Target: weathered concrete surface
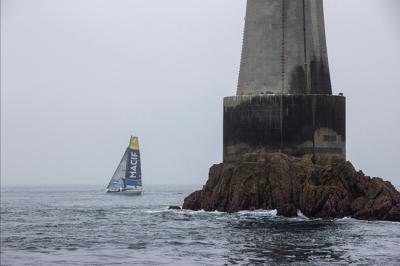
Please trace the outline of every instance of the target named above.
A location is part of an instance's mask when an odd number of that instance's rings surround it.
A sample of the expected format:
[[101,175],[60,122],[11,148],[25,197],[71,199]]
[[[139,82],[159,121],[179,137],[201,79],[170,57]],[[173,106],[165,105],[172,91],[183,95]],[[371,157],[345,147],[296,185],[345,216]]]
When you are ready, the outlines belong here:
[[322,0],[248,0],[247,5],[240,72],[237,91],[237,95],[251,95],[275,93],[280,94],[332,94],[325,35],[325,30]]
[[228,97],[224,99],[224,162],[237,162],[248,153],[269,153],[282,152],[294,156],[328,154],[346,157],[345,106],[345,98],[332,95],[326,44],[323,5],[323,0],[247,0],[247,6],[241,64],[236,97]]
[[308,157],[299,158],[281,154],[271,154],[267,156],[257,156],[246,158],[246,162],[236,163],[224,163],[211,167],[208,181],[201,191],[194,192],[186,198],[183,205],[183,209],[214,211],[234,212],[242,210],[269,209],[278,209],[279,214],[287,216],[295,216],[297,208],[305,215],[309,217],[328,218],[334,218],[351,217],[359,219],[370,219],[400,221],[400,194],[390,183],[378,178],[371,178],[364,175],[361,171],[357,172],[351,164],[340,157],[320,157],[314,165]]
[[345,97],[328,95],[273,95],[243,96],[225,97],[224,102],[224,114],[223,139],[224,147],[223,162],[236,162],[241,161],[243,156],[254,153],[263,154],[281,152],[296,156],[301,156],[307,154],[325,155],[329,154],[334,155],[346,156],[346,122]]

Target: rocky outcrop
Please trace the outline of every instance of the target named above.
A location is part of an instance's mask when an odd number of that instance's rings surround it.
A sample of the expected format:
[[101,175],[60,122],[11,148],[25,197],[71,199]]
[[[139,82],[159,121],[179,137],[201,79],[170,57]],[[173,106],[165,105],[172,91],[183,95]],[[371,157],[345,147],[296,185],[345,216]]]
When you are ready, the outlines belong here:
[[283,205],[278,207],[277,210],[277,215],[282,216],[290,217],[294,217],[298,216],[298,211],[297,207],[293,204],[285,204]]
[[356,171],[352,164],[339,157],[319,158],[315,164],[308,158],[299,158],[281,154],[275,154],[262,157],[248,158],[243,162],[237,163],[222,163],[211,167],[208,181],[202,190],[194,192],[184,200],[183,209],[214,211],[235,212],[242,210],[269,209],[277,209],[279,214],[290,217],[296,215],[298,210],[308,217],[327,218],[353,217],[359,219],[370,219],[400,221],[400,194],[391,183],[378,178],[373,178],[366,176],[360,171]]
[[179,206],[171,205],[173,206],[169,206],[168,209],[169,210],[181,210],[181,207]]

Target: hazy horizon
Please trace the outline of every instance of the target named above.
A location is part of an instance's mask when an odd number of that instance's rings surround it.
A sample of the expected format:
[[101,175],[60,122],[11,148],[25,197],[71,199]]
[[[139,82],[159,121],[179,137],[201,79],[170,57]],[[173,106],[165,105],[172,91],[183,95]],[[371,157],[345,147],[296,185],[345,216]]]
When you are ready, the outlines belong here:
[[[173,184],[197,185],[205,183],[210,165],[222,162],[222,97],[235,95],[239,68],[246,1],[140,0],[85,0],[1,0],[1,185],[16,185],[24,184],[45,185],[106,184],[117,166],[133,132],[139,136],[141,149],[144,185]],[[367,175],[377,176],[400,186],[400,169],[397,165],[400,142],[397,135],[400,130],[399,80],[400,66],[400,2],[396,0],[325,0],[325,18],[329,61],[334,95],[343,92],[347,99],[347,159]]]

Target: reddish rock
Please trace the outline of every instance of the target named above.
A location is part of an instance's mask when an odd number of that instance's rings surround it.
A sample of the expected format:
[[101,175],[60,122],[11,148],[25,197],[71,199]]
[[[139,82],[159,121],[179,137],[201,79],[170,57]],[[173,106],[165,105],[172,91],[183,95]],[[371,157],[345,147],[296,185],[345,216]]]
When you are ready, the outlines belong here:
[[294,204],[285,204],[283,205],[278,207],[277,210],[277,215],[281,216],[290,217],[296,217],[298,216],[297,211],[298,211]]
[[183,205],[184,209],[215,211],[236,212],[242,210],[267,209],[278,209],[279,214],[293,217],[295,209],[299,209],[305,215],[309,217],[328,218],[338,218],[349,216],[359,219],[371,219],[400,221],[400,194],[390,183],[378,178],[371,178],[355,170],[351,163],[339,157],[327,158],[319,158],[314,165],[309,158],[299,158],[281,154],[276,154],[261,157],[255,157],[239,163],[222,163],[211,167],[208,181],[202,190],[193,193],[186,198]]

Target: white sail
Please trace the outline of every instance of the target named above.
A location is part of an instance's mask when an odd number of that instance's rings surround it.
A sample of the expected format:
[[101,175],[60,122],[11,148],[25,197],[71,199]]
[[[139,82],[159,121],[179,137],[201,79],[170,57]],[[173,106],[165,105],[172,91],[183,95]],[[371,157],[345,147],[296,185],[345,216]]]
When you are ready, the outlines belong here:
[[127,149],[124,154],[116,170],[109,183],[108,188],[107,186],[108,191],[119,191],[125,188],[124,179],[125,178],[127,161],[129,151]]

